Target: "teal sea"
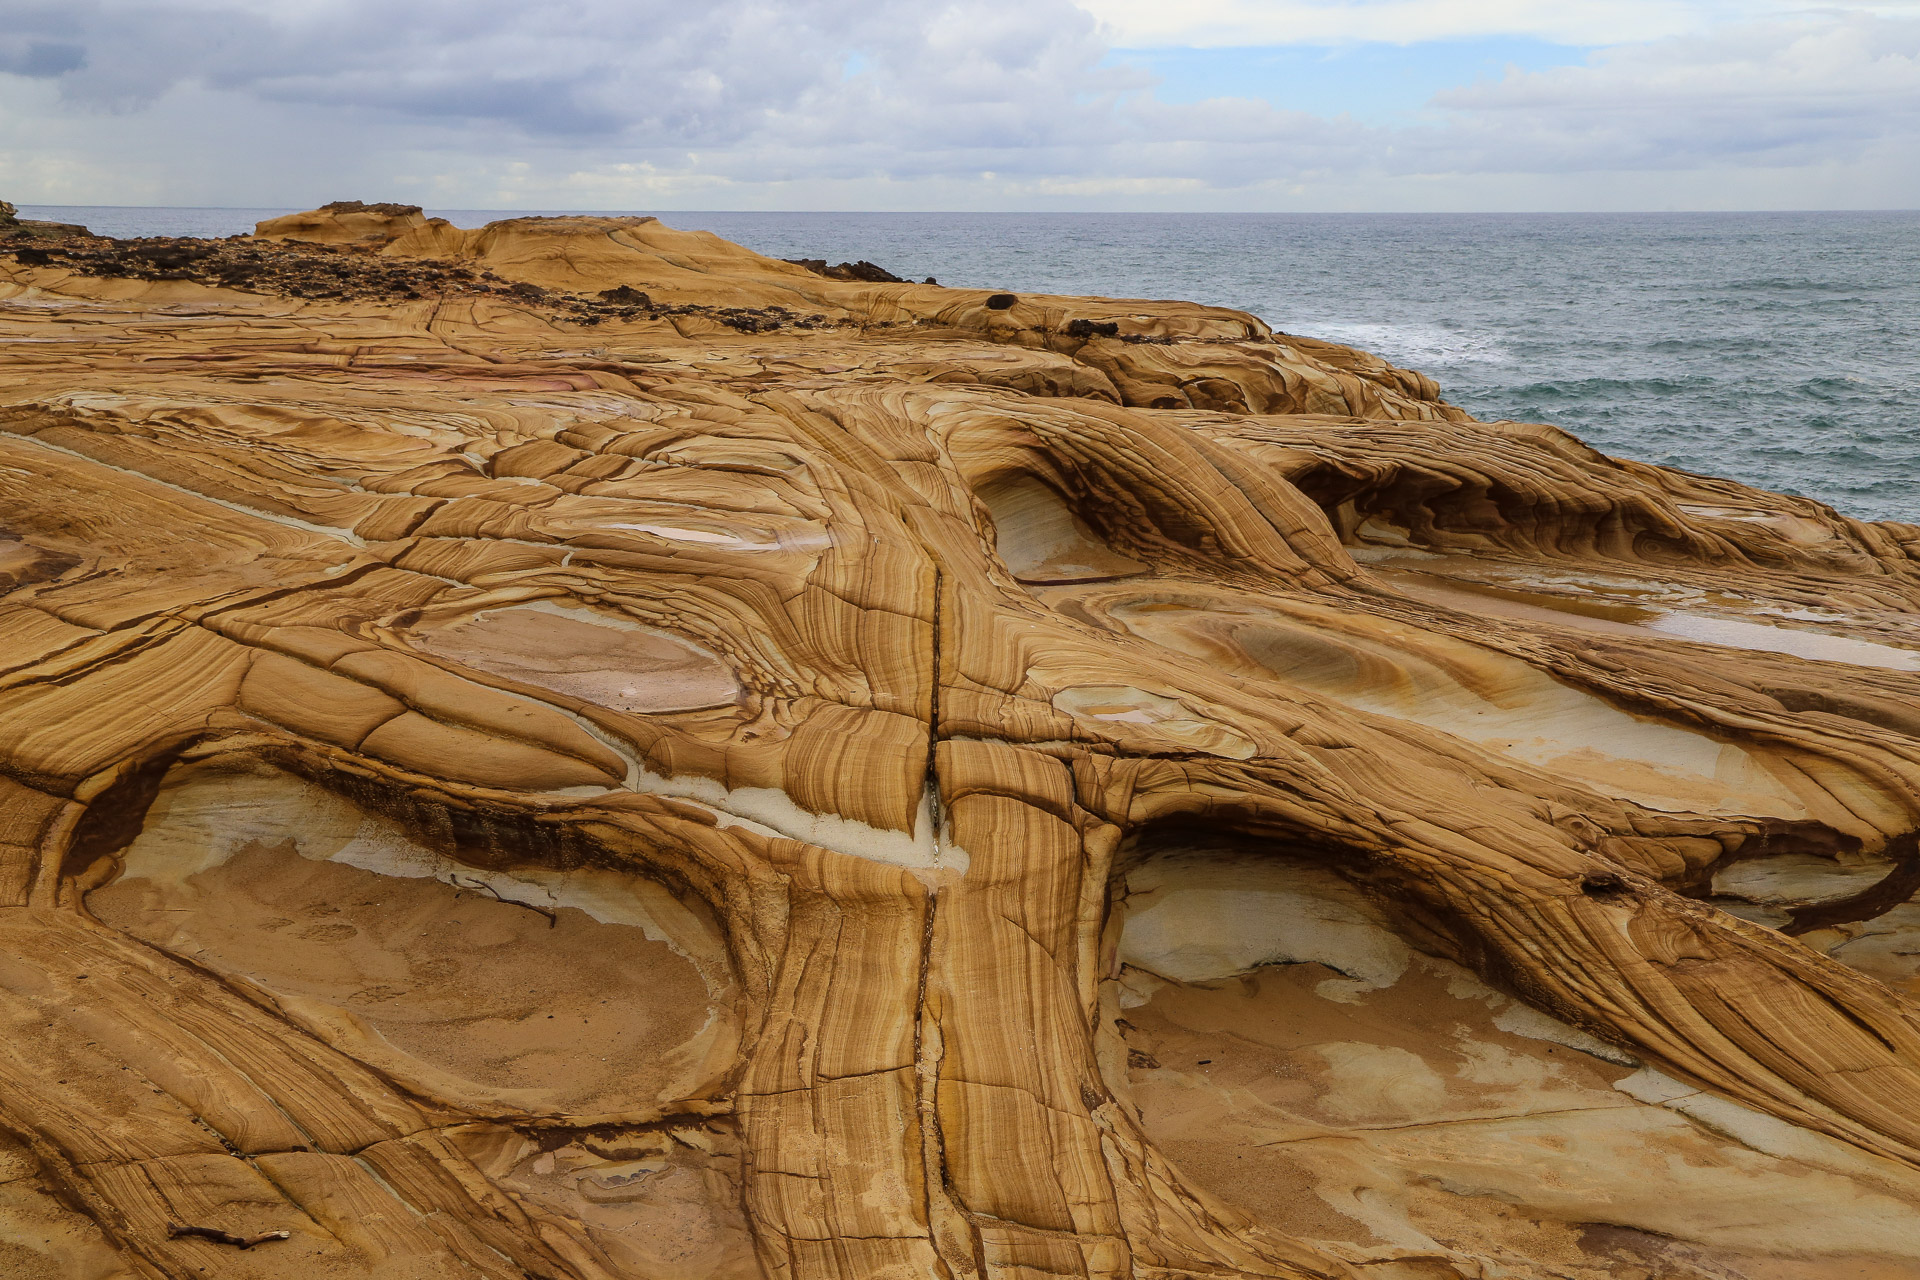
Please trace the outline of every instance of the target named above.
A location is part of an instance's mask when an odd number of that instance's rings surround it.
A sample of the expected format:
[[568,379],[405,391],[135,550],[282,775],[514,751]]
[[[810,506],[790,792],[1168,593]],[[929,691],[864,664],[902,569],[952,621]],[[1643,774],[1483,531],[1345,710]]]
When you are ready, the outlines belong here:
[[[1021,214],[664,212],[669,225],[710,230],[775,256],[874,261],[904,276],[963,286],[1199,301],[1249,309],[1280,330],[1358,345],[1436,377],[1448,398],[1478,416],[1554,422],[1604,451],[1817,498],[1856,518],[1920,521],[1920,212],[1689,214]],[[22,206],[22,215],[80,222],[108,235],[231,235],[285,210]],[[430,210],[466,227],[508,214],[486,211]]]

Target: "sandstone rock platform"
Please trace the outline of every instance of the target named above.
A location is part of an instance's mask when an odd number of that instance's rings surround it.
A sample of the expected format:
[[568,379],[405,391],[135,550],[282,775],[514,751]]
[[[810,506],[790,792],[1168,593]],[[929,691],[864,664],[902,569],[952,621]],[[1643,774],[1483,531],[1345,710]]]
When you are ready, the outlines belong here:
[[1217,307],[944,288],[782,262],[647,218],[515,218],[464,231],[407,206],[340,203],[229,241],[107,241],[77,232],[0,241],[0,1276],[628,1280],[1232,1277],[1892,1280],[1920,1275],[1920,527],[1851,520],[1816,502],[1604,456],[1548,425],[1473,421],[1423,375]]

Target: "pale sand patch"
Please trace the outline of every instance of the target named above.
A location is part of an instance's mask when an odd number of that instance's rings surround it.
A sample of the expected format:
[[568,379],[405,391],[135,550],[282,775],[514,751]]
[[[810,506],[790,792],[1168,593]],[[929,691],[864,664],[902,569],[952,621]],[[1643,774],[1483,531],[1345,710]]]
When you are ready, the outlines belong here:
[[262,989],[316,1033],[416,1089],[472,1108],[599,1113],[641,1111],[699,1092],[734,1053],[734,1031],[725,1013],[726,963],[716,927],[652,881],[605,872],[477,871],[420,844],[392,822],[286,773],[188,765],[170,774],[115,882],[89,895],[89,907],[103,922]]
[[1177,982],[1203,982],[1241,974],[1265,965],[1315,962],[1346,975],[1342,993],[1391,987],[1404,973],[1413,953],[1354,898],[1332,872],[1294,864],[1230,863],[1202,855],[1191,857],[1161,856],[1130,873],[1126,880],[1126,924],[1119,951],[1121,962]]
[[425,651],[530,685],[572,695],[620,711],[654,713],[702,709],[731,704],[742,690],[730,667],[717,655],[680,636],[594,611],[541,601],[478,612],[447,624],[417,628],[411,637]]
[[1646,622],[1647,629],[1697,642],[1742,649],[1782,653],[1818,661],[1902,671],[1920,671],[1920,654],[1893,646],[1797,628],[1778,627],[1713,616],[1665,610]]
[[1715,894],[1732,896],[1763,904],[1805,905],[1845,898],[1869,889],[1891,872],[1892,864],[1880,858],[1849,863],[1802,853],[1787,853],[1740,860],[1715,871],[1711,884]]
[[1022,582],[1044,583],[1105,580],[1145,572],[1149,566],[1113,550],[1097,537],[1054,489],[1032,476],[1018,475],[998,479],[980,488],[978,495],[993,515],[996,551],[1013,575]]
[[1446,635],[1386,620],[1300,606],[1298,616],[1215,612],[1144,602],[1113,608],[1112,616],[1143,637],[1232,669],[1274,678],[1365,711],[1418,723],[1652,809],[1798,818],[1808,816],[1808,806],[1793,790],[1801,779],[1784,780],[1751,752],[1700,733],[1621,710],[1518,660]]
[[[1407,596],[1466,612],[1477,612],[1613,635],[1662,635],[1722,647],[1787,654],[1815,661],[1902,671],[1920,671],[1920,651],[1802,628],[1768,625],[1682,608],[1661,607],[1646,599],[1647,591],[1628,588],[1601,590],[1595,585],[1584,586],[1577,597],[1533,590],[1504,582],[1496,584],[1423,571],[1376,566],[1375,573]],[[1842,622],[1846,619],[1793,611],[1774,615]]]
[[579,1138],[553,1148],[506,1129],[461,1134],[454,1139],[482,1171],[540,1207],[580,1223],[618,1269],[615,1274],[651,1280],[763,1280],[742,1206],[737,1142],[727,1125],[708,1123]]
[[1196,714],[1180,701],[1131,686],[1073,686],[1056,692],[1051,701],[1054,707],[1069,714],[1097,722],[1138,726],[1187,748],[1233,759],[1247,759],[1255,755],[1256,745],[1253,740],[1227,726]]
[[1801,935],[1798,940],[1883,982],[1911,998],[1920,999],[1920,903],[1908,902],[1872,919],[1817,930]]
[[1489,988],[1459,967],[1408,947],[1367,899],[1329,871],[1277,847],[1164,851],[1127,874],[1120,959],[1159,975],[1123,974],[1119,1031],[1132,1055],[1127,1080],[1150,1137],[1200,1184],[1278,1228],[1376,1255],[1433,1251],[1493,1267],[1602,1280],[1626,1273],[1694,1278],[1730,1274],[1778,1280],[1900,1280],[1920,1273],[1920,1175],[1835,1141],[1668,1079],[1621,1052]]

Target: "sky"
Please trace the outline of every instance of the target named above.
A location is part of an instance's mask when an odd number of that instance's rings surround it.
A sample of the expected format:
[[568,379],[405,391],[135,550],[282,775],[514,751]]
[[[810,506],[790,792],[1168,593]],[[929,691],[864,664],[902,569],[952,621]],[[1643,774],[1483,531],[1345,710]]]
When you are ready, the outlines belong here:
[[1333,211],[1920,208],[1920,0],[1822,8],[1747,0],[404,0],[0,0],[0,195],[17,203],[301,207],[341,198],[406,201],[444,209],[1198,210]]

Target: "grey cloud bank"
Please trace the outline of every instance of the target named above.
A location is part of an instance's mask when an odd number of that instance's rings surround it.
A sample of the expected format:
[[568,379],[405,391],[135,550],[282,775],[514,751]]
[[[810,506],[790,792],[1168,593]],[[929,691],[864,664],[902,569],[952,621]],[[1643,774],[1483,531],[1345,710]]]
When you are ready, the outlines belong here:
[[1920,20],[1842,11],[1739,24],[1600,51],[1587,64],[1478,81],[1439,94],[1420,118],[1393,129],[1277,109],[1254,99],[1162,103],[1146,71],[1112,63],[1109,32],[1068,0],[961,0],[912,6],[873,0],[688,5],[647,0],[385,5],[354,0],[296,3],[28,1],[0,11],[0,185],[17,202],[301,205],[349,194],[461,207],[811,208],[1366,208],[1909,207],[1920,203]]

